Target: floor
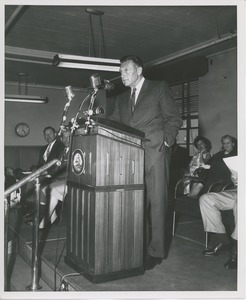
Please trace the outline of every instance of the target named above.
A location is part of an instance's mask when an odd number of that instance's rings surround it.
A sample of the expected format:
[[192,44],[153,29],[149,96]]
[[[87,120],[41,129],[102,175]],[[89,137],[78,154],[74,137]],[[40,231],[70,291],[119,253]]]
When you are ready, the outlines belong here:
[[[192,298],[197,297],[197,298],[214,295],[224,298],[233,298],[240,297],[242,292],[241,279],[238,280],[237,270],[225,270],[223,266],[229,256],[228,252],[215,257],[205,257],[201,254],[204,248],[204,239],[205,237],[201,220],[181,218],[177,224],[175,236],[170,241],[170,246],[168,258],[163,261],[161,265],[156,266],[153,270],[147,271],[142,275],[107,282],[98,284],[94,284],[78,273],[64,262],[64,256],[66,253],[66,214],[64,210],[60,223],[51,227],[47,237],[46,236],[42,254],[41,274],[43,284],[41,292],[48,291],[60,291],[61,289],[70,291],[72,296],[76,290],[76,295],[81,298],[89,292],[124,292],[120,297],[140,297],[140,299],[157,296],[160,297],[186,297],[186,293],[192,292]],[[17,211],[11,211],[9,221],[10,226],[9,239],[16,241],[18,238],[18,250],[10,253],[8,275],[10,278],[10,282],[23,280],[23,285],[15,283],[15,291],[26,291],[26,287],[30,282],[32,269],[27,270],[29,281],[16,276],[22,270],[18,270],[17,261],[23,258],[29,266],[31,265],[32,233],[33,227],[23,223],[22,219]],[[101,297],[104,293],[98,293],[96,297]],[[170,233],[172,223],[170,221]],[[65,282],[65,287],[61,284]],[[131,292],[128,296],[127,292]]]

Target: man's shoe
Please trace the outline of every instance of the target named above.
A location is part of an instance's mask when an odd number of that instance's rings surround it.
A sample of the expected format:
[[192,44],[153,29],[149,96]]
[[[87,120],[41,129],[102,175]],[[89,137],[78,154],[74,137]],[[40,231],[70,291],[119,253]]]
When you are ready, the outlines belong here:
[[214,248],[208,249],[203,251],[202,254],[205,256],[216,256],[223,253],[231,250],[231,245],[229,244],[225,244],[219,243],[217,244],[213,247]]
[[161,263],[163,259],[159,257],[155,257],[148,255],[145,260],[144,265],[144,269],[147,270],[152,270],[156,265],[161,264]]
[[237,269],[237,249],[233,249],[233,250],[228,261],[224,264],[224,268],[227,269]]

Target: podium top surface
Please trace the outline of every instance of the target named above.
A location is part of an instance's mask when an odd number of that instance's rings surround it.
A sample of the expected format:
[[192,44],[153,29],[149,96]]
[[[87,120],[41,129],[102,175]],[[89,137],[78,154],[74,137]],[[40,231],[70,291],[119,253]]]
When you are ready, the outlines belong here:
[[[144,139],[145,137],[145,133],[132,127],[118,122],[103,118],[93,118],[94,122],[95,122],[95,126],[103,126],[109,128],[125,133],[136,136],[139,138]],[[80,118],[79,120],[78,118],[78,123],[81,127],[82,126],[84,125],[86,120],[84,118]]]

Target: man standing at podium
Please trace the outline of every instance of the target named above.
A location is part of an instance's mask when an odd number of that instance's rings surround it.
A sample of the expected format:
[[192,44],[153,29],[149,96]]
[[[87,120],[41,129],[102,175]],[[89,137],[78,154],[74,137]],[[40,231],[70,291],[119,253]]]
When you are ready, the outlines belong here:
[[147,251],[144,263],[145,270],[153,269],[156,265],[161,263],[166,256],[165,249],[165,229],[167,212],[170,152],[170,148],[174,142],[179,129],[182,125],[182,120],[179,114],[173,99],[172,94],[166,82],[162,81],[151,81],[144,78],[143,73],[143,63],[141,59],[134,55],[129,55],[121,58],[120,72],[122,81],[125,86],[131,88],[116,97],[114,112],[110,118],[135,128],[145,133],[145,137],[147,141],[144,142],[145,156],[146,211],[146,216],[148,220],[146,226],[151,229],[147,236],[149,236],[147,243]]

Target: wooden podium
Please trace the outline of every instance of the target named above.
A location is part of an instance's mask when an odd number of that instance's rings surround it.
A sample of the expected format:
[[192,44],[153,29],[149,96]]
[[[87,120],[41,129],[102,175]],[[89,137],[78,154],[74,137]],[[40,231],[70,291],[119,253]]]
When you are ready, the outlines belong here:
[[116,279],[143,274],[143,227],[144,205],[144,152],[142,145],[143,133],[137,130],[106,119],[97,120],[89,134],[85,134],[83,126],[76,130],[72,140],[70,164],[69,168],[68,181],[67,207],[68,211],[67,230],[67,250],[65,261],[89,280],[94,283],[104,282]]

